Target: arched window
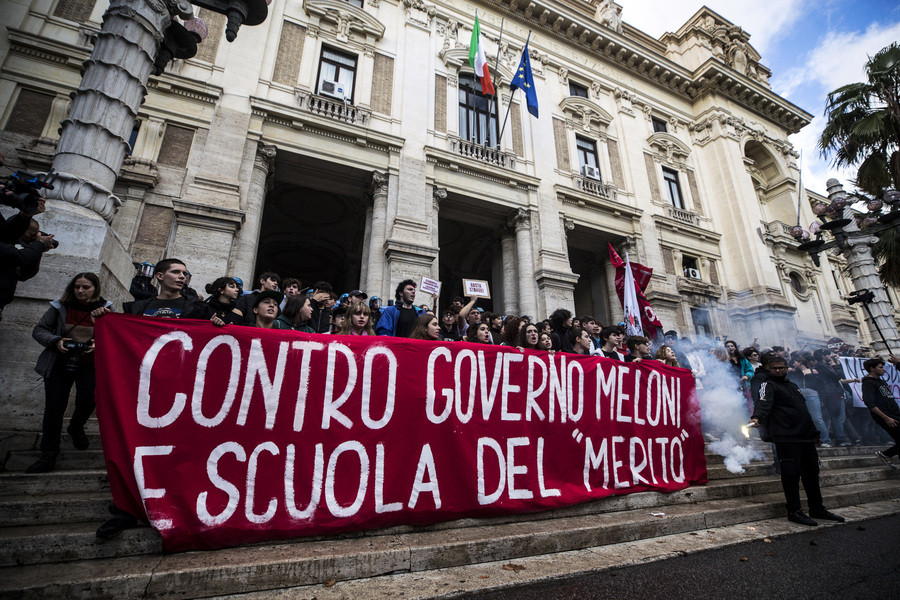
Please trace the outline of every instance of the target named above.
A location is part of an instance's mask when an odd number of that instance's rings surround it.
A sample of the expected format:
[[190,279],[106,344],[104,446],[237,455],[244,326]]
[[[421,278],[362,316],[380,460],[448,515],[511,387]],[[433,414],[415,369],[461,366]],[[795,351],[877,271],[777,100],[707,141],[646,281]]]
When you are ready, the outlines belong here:
[[462,72],[459,76],[459,138],[490,146],[497,145],[498,132],[497,113],[498,115],[497,99],[493,97],[487,97],[482,94],[480,83],[476,80],[473,74]]

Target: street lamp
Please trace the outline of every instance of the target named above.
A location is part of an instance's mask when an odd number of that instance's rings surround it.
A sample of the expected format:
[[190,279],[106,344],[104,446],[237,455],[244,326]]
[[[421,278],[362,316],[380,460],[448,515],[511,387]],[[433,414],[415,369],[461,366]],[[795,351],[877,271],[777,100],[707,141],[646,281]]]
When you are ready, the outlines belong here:
[[[900,340],[891,305],[879,276],[877,266],[872,253],[872,245],[887,231],[900,228],[900,192],[893,190],[885,192],[882,198],[868,200],[866,204],[867,214],[855,215],[850,207],[859,199],[849,199],[838,181],[830,178],[827,183],[829,203],[817,202],[812,208],[819,220],[812,223],[808,231],[797,225],[791,229],[791,236],[799,242],[797,250],[808,253],[816,266],[820,266],[819,253],[836,248],[847,260],[847,269],[855,291],[849,298],[849,304],[862,304],[868,316],[872,329],[877,331],[886,350],[900,348]],[[831,239],[825,240],[825,232],[831,233]]]
[[[820,202],[813,207],[813,211],[822,223],[812,222],[808,232],[798,225],[791,228],[791,236],[801,243],[797,249],[810,255],[815,265],[820,266],[819,253],[836,247],[842,250],[847,248],[849,240],[874,236],[880,236],[883,232],[900,226],[900,191],[890,190],[883,194],[883,200],[875,199],[867,201],[868,213],[858,218],[857,223],[858,227],[850,230],[844,229],[855,220],[844,216],[844,209],[850,204],[845,196],[838,196],[828,204]],[[830,241],[823,240],[826,231],[833,235]],[[882,212],[885,204],[891,207],[888,212]],[[815,239],[810,239],[811,235],[815,235]]]

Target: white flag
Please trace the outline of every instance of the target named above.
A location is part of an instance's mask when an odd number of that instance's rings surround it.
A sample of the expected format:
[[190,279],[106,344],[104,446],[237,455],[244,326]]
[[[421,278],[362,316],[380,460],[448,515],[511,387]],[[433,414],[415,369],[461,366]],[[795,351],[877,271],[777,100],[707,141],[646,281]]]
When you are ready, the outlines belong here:
[[636,293],[636,286],[628,255],[626,252],[625,265],[625,275],[623,297],[626,331],[626,336],[642,336],[643,332],[640,315],[640,310]]

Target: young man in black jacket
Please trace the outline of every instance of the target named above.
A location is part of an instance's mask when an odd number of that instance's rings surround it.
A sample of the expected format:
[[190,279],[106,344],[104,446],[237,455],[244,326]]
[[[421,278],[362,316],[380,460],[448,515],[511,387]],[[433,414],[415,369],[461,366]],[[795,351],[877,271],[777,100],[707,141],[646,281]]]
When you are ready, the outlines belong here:
[[[841,522],[845,519],[830,512],[824,506],[819,484],[819,471],[816,447],[819,442],[818,432],[806,407],[805,399],[796,385],[786,379],[787,365],[784,359],[777,357],[769,361],[769,374],[760,386],[758,396],[754,398],[754,411],[750,421],[753,426],[760,427],[762,440],[774,442],[781,469],[781,477],[789,521],[813,527],[819,525],[812,517]],[[810,517],[801,510],[799,487],[801,480],[807,496]]]
[[882,377],[885,372],[885,362],[879,358],[873,358],[864,362],[863,367],[868,374],[862,379],[862,389],[863,401],[870,410],[872,417],[894,440],[895,445],[883,452],[875,451],[876,456],[892,469],[898,468],[893,462],[893,457],[900,455],[900,408],[887,383]]

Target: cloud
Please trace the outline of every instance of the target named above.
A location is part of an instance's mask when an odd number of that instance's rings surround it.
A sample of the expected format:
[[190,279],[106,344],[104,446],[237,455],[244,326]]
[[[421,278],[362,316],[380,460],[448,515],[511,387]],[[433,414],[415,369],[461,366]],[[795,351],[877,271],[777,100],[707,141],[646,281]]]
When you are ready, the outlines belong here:
[[774,91],[796,103],[811,110],[816,116],[810,124],[798,133],[789,138],[795,149],[802,151],[804,187],[824,194],[827,178],[838,178],[848,190],[853,189],[852,181],[857,173],[855,168],[836,168],[831,165],[831,157],[822,158],[816,145],[825,123],[823,111],[826,94],[848,83],[865,80],[864,66],[869,57],[892,42],[900,39],[900,21],[892,23],[873,23],[863,31],[829,31],[808,54],[803,64],[772,80]]
[[623,19],[629,24],[655,37],[659,37],[666,32],[673,32],[679,28],[698,10],[705,5],[744,30],[751,35],[750,43],[762,56],[765,64],[765,54],[771,43],[790,29],[802,15],[803,0],[785,0],[778,2],[760,2],[756,0],[709,0],[705,2],[673,2],[669,0],[619,0],[623,8]]
[[900,21],[892,23],[873,23],[864,31],[841,32],[837,31],[829,31],[821,41],[809,52],[803,65],[788,71],[781,77],[776,77],[772,84],[780,95],[789,96],[805,85],[816,87],[822,92],[827,93],[843,85],[864,79],[864,68],[869,56],[900,38]]

